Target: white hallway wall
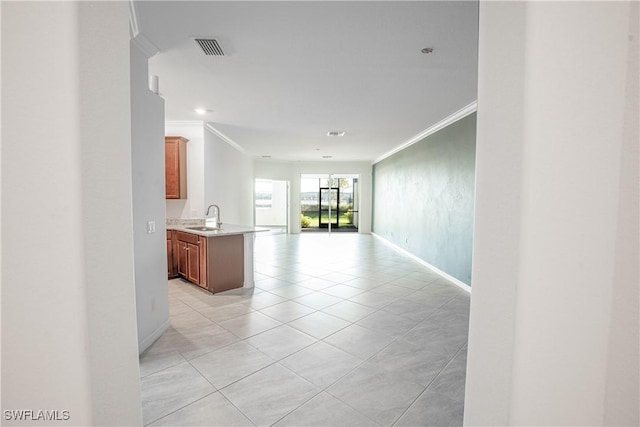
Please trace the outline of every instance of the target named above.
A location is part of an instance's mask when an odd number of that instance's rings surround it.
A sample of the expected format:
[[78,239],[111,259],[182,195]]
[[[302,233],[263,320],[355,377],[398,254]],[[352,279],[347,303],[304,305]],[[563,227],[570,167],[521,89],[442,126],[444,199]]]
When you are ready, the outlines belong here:
[[[2,409],[68,409],[71,418],[55,425],[141,425],[141,416],[134,285],[132,214],[128,3],[123,2],[2,2],[2,260]],[[25,52],[25,46],[36,46],[41,48]]]
[[[139,353],[147,348],[170,326],[167,281],[166,226],[165,202],[164,135],[164,100],[148,89],[148,58],[136,44],[131,42],[131,114],[132,186],[135,282]],[[156,225],[156,233],[147,233],[147,221],[154,221]]]
[[360,206],[359,210],[360,216],[359,233],[371,233],[372,185],[372,168],[371,163],[365,162],[287,162],[277,161],[255,160],[254,167],[255,178],[262,179],[285,180],[290,181],[290,233],[301,233],[300,219],[300,182],[302,174],[319,174],[323,173],[334,174],[360,174]]
[[465,414],[465,425],[638,425],[638,216],[638,2],[480,2],[479,77],[477,151],[477,184],[473,276]]

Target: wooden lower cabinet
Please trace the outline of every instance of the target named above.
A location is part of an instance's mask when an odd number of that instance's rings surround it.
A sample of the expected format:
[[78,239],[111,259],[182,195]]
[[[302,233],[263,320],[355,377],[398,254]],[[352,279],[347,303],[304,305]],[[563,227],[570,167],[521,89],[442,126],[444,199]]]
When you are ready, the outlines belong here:
[[181,277],[213,293],[222,292],[228,290],[242,287],[244,283],[244,235],[233,235],[209,237],[174,230],[167,233],[167,249],[169,268],[169,277]]
[[199,247],[200,246],[188,243],[186,248],[187,252],[188,261],[187,266],[187,280],[200,285],[201,280],[200,275],[200,260]]
[[208,238],[208,252],[207,256],[209,277],[208,280],[208,290],[215,293],[242,287],[244,284],[244,235],[228,235]]
[[167,255],[168,275],[169,280],[178,276],[177,271],[177,265],[178,259],[176,250],[175,245],[175,241],[172,230],[167,230]]
[[207,265],[206,261],[207,245],[207,238],[193,234],[175,231],[175,246],[177,254],[177,274],[191,282],[207,289]]
[[177,257],[178,260],[177,265],[177,271],[178,275],[187,278],[188,270],[188,250],[187,243],[183,241],[176,241]]

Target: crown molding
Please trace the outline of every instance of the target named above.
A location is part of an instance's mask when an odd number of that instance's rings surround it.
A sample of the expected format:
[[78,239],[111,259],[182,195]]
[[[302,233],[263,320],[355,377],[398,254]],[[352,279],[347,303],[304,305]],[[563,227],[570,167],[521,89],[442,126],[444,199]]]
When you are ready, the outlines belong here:
[[467,116],[477,111],[477,101],[475,101],[459,110],[442,120],[411,138],[407,141],[372,161],[372,165],[377,163],[403,150],[442,129]]
[[148,59],[154,56],[159,53],[159,49],[142,33],[138,33],[131,41],[135,45],[144,53]]
[[165,128],[169,126],[176,127],[184,126],[189,127],[196,127],[200,129],[206,130],[213,134],[236,150],[246,155],[250,155],[246,150],[230,138],[215,128],[210,124],[206,122],[202,121],[165,121]]
[[129,0],[129,13],[130,31],[130,35],[131,39],[133,39],[140,33],[139,29],[137,17],[137,12],[135,7],[134,0]]
[[205,129],[209,131],[234,148],[238,151],[246,155],[250,154],[242,147],[230,138],[208,123],[204,124]]
[[159,49],[153,44],[153,42],[140,31],[135,3],[134,0],[129,0],[129,12],[130,34],[131,42],[136,45],[149,59],[159,53]]

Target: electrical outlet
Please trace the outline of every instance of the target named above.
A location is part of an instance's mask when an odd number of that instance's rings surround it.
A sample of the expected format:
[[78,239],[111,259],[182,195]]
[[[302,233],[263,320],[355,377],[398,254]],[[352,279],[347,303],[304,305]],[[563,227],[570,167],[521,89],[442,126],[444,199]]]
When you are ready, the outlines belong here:
[[150,234],[155,233],[156,229],[155,227],[156,227],[155,221],[148,221],[147,224],[147,233]]

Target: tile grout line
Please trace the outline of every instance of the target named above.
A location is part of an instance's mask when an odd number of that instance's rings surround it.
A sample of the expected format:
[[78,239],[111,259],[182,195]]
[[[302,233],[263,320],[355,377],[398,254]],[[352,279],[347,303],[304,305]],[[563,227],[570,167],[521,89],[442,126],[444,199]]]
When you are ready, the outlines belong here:
[[399,420],[405,415],[428,389],[452,362],[455,358],[465,346],[468,343],[464,343],[466,344],[461,345],[459,349],[455,352],[451,358],[438,372],[431,380],[424,389],[411,403],[395,421],[392,425],[392,427],[396,425]]
[[[253,420],[246,414],[233,404],[224,393],[224,389],[242,380],[277,364],[302,380],[314,386],[319,391],[273,423],[279,422],[322,393],[326,393],[340,402],[366,418],[370,418],[346,402],[330,393],[328,389],[367,363],[371,363],[375,357],[397,342],[437,313],[442,312],[442,308],[460,299],[445,293],[427,291],[428,294],[440,296],[446,299],[443,303],[434,308],[430,314],[407,330],[396,336],[392,335],[382,334],[391,338],[390,342],[364,359],[329,343],[324,341],[351,326],[356,325],[376,333],[381,333],[372,327],[358,324],[362,320],[381,312],[386,313],[415,321],[417,319],[385,310],[390,305],[401,300],[412,301],[411,295],[425,290],[436,281],[437,277],[428,281],[414,278],[418,274],[423,273],[421,269],[411,267],[402,259],[389,257],[388,261],[375,263],[376,258],[388,256],[389,251],[378,250],[374,248],[367,250],[366,259],[370,260],[367,265],[380,265],[380,268],[364,273],[366,275],[355,275],[351,272],[345,272],[357,267],[358,263],[342,263],[340,268],[330,269],[328,273],[295,282],[260,272],[258,268],[254,271],[267,279],[271,278],[287,284],[269,289],[261,289],[257,280],[255,287],[261,291],[255,295],[267,293],[283,300],[260,308],[251,307],[249,300],[250,296],[241,295],[242,299],[218,306],[210,305],[200,299],[203,295],[196,292],[186,292],[179,296],[170,292],[170,296],[188,307],[211,323],[203,328],[214,325],[233,335],[239,340],[188,359],[179,351],[180,356],[202,377],[216,390],[160,418],[156,419],[152,423],[164,418],[218,391],[237,411],[254,424]],[[240,342],[242,342],[269,358],[273,362],[219,389],[200,372],[191,362],[196,359]],[[319,387],[280,362],[320,342],[354,357],[360,362],[326,387]],[[247,342],[250,338],[265,333],[285,325],[313,338],[314,342],[304,346],[278,359],[273,358],[262,351],[256,346]],[[321,338],[313,336],[302,330],[297,328],[289,323],[319,312],[347,322],[345,326]],[[258,313],[280,323],[274,326],[244,338],[237,335],[219,324],[251,313]],[[312,307],[295,300],[305,295],[292,298],[270,292],[274,290],[291,286],[307,289],[311,292],[317,292],[340,300],[320,308]],[[347,286],[357,289],[359,293],[350,298],[369,292],[389,297],[392,301],[379,307],[374,307],[354,301],[344,297],[325,293],[326,289],[340,285]],[[323,278],[330,275],[335,274],[351,276],[353,280],[357,279],[375,281],[375,271],[382,272],[391,271],[395,268],[401,269],[402,273],[393,278],[378,283],[372,288],[363,288]],[[314,311],[284,322],[261,311],[286,302],[294,302],[309,308]],[[349,302],[363,306],[374,311],[354,321],[323,311],[343,302]],[[248,313],[236,315],[218,322],[209,318],[199,310],[221,307],[241,303],[253,311]],[[423,390],[409,405],[393,423],[397,423],[442,373],[452,362],[466,344],[466,341],[437,373]],[[296,268],[291,268],[289,263],[285,265],[279,264],[272,266],[276,269],[289,271],[279,273],[280,276],[300,274],[304,274],[304,268],[321,269],[321,265],[311,264],[306,266],[302,263],[294,263]],[[387,294],[374,291],[381,286],[393,286],[409,290],[409,294],[401,295]],[[306,288],[302,283],[307,280],[319,279],[333,282],[332,285],[320,289]],[[411,279],[425,284],[419,288],[393,283],[402,279]],[[298,251],[301,247],[295,246],[277,250],[272,253],[287,254],[293,250]],[[258,261],[268,266],[270,259],[277,259],[276,255]],[[288,240],[280,246],[284,246],[290,241]],[[201,300],[206,307],[199,304]],[[291,256],[291,260],[298,259]],[[154,373],[161,372],[168,367]]]
[[[323,393],[325,393],[356,412],[372,422],[378,426],[382,426],[374,420],[373,420],[365,414],[364,414],[359,410],[353,407],[346,402],[337,397],[332,394],[327,390],[330,386],[328,386],[319,390],[319,392],[279,419],[275,422],[270,425],[272,426],[276,424],[281,421],[289,415],[299,409],[311,400]],[[349,372],[349,373],[356,369],[361,365],[359,365]],[[341,377],[342,378],[348,374],[348,373]],[[332,385],[339,380],[336,380]],[[299,375],[292,371],[294,374]]]
[[218,392],[218,390],[216,389],[210,393],[195,400],[186,404],[183,406],[169,413],[146,424],[143,424],[144,427],[147,427],[154,423],[155,423],[187,407],[188,406],[193,404],[201,400]]

